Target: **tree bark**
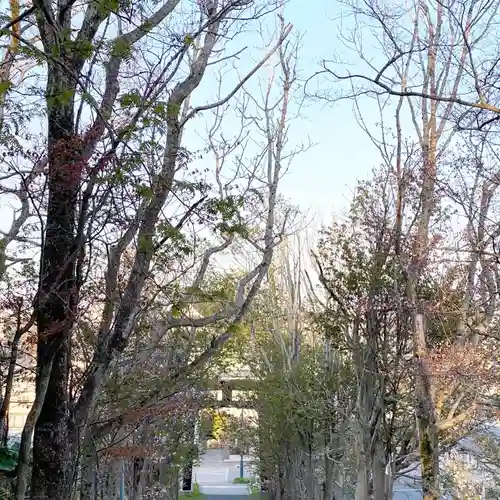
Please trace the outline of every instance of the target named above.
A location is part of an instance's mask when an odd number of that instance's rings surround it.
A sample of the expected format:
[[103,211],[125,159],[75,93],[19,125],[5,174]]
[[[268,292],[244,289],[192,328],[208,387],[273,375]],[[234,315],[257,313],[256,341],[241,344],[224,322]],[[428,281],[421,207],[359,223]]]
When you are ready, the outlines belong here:
[[417,399],[416,412],[422,479],[422,490],[424,500],[438,500],[439,496],[438,490],[439,464],[438,441],[435,410],[430,375],[426,357],[427,353],[424,320],[423,314],[417,312],[414,316],[414,346],[416,365]]
[[331,500],[335,497],[334,493],[335,479],[335,464],[333,460],[325,452],[324,457],[325,479],[323,493],[323,500]]
[[51,363],[52,368],[44,401],[34,431],[32,489],[31,500],[59,500],[69,497],[71,482],[68,476],[68,394],[71,333],[74,320],[73,301],[75,278],[76,249],[75,224],[78,192],[82,167],[81,156],[81,143],[74,133],[74,101],[73,97],[77,85],[58,64],[49,63],[46,96],[48,107],[48,158],[49,162],[48,185],[49,193],[44,243],[42,251],[40,284],[36,307],[38,330],[37,353],[37,379],[46,364]]
[[185,466],[183,470],[182,479],[182,491],[191,491],[192,485],[192,479],[193,465],[191,460],[189,460],[187,464]]
[[17,363],[18,351],[20,341],[22,334],[18,324],[18,328],[12,342],[8,371],[5,383],[5,389],[0,410],[0,430],[1,446],[7,446],[8,434],[8,416],[12,393],[15,372],[15,368]]
[[388,500],[393,497],[388,495],[390,478],[386,473],[387,462],[384,443],[382,440],[382,436],[380,436],[380,432],[377,432],[374,438],[373,449],[373,462],[372,466],[373,482],[373,500]]
[[429,249],[429,226],[434,204],[434,193],[436,174],[436,154],[435,111],[427,131],[427,141],[423,148],[422,188],[420,198],[422,210],[418,226],[415,251],[408,274],[407,289],[408,300],[413,310],[413,356],[415,368],[416,395],[415,412],[417,422],[422,480],[422,489],[424,500],[439,500],[439,456],[435,406],[432,385],[432,376],[428,364],[428,351],[426,333],[425,315],[417,293],[417,287],[422,273],[425,268]]
[[[356,483],[355,500],[366,500],[370,498],[369,491],[369,464],[363,461],[364,460],[359,460],[357,465],[358,469]],[[360,458],[366,458],[366,455],[362,454]]]
[[94,440],[91,432],[88,428],[84,441],[80,472],[80,500],[95,500],[97,496],[97,452]]
[[182,477],[182,491],[190,491],[192,487],[193,467],[194,460],[197,456],[198,451],[198,447],[195,442],[195,430],[196,432],[195,423],[195,418],[192,418],[188,425],[189,425],[186,434],[186,438],[188,441],[189,450],[186,463],[183,470]]
[[[413,356],[415,364],[416,399],[415,406],[419,442],[422,482],[422,489],[424,500],[439,500],[439,465],[438,442],[432,380],[428,365],[428,352],[426,334],[425,315],[419,300],[417,289],[422,274],[426,267],[429,250],[429,228],[431,217],[435,209],[435,188],[437,169],[437,145],[441,131],[437,124],[438,116],[437,100],[430,100],[428,113],[424,113],[421,144],[422,155],[421,192],[420,196],[421,212],[418,221],[415,249],[408,274],[407,290],[409,303],[413,310]],[[433,25],[428,32],[426,80],[431,95],[437,95],[436,67],[437,57],[437,40]],[[428,104],[424,99],[423,106]]]
[[[52,365],[52,361],[43,365],[37,374],[37,382],[35,400],[29,413],[22,433],[16,474],[17,479],[14,500],[25,500],[28,481],[29,462],[32,440],[35,427],[38,418],[44,401],[49,382]],[[59,347],[55,344],[54,348]]]

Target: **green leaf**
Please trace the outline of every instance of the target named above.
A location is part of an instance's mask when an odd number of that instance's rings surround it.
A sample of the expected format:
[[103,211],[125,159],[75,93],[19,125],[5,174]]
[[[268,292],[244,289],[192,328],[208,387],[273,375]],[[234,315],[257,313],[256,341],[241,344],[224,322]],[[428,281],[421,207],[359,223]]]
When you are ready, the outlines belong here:
[[123,181],[124,179],[124,175],[122,169],[118,167],[115,171],[114,174],[114,179],[119,182]]
[[127,124],[122,130],[120,134],[119,133],[120,139],[125,140],[130,139],[134,133],[136,129],[136,127],[132,124]]
[[149,237],[144,235],[140,235],[138,241],[138,247],[139,251],[144,252],[152,252],[154,248],[153,243]]
[[136,191],[139,196],[146,199],[151,199],[153,195],[153,191],[152,191],[151,187],[143,185],[136,187]]
[[4,95],[12,86],[12,82],[8,80],[0,82],[0,95]]
[[170,103],[167,107],[167,115],[170,116],[177,117],[180,111],[180,105],[178,104],[174,104]]
[[243,326],[239,323],[237,323],[230,325],[227,329],[227,333],[234,335],[235,335],[244,331],[244,330]]
[[164,117],[165,116],[166,108],[165,103],[161,102],[158,102],[153,108],[153,113],[160,116]]
[[71,46],[72,52],[80,58],[86,60],[91,56],[94,50],[94,47],[91,41],[86,40],[77,42],[75,41],[71,41]]
[[151,31],[153,27],[153,23],[149,20],[146,20],[141,26],[141,30],[145,32],[147,32]]
[[120,0],[102,0],[98,2],[98,7],[101,14],[106,14],[109,12],[117,12],[120,6],[119,1]]
[[12,470],[17,466],[18,453],[10,448],[6,447],[0,447],[0,470]]
[[75,90],[67,88],[62,90],[57,97],[58,102],[61,104],[65,105],[70,103],[75,94]]
[[55,106],[62,105],[64,106],[70,104],[75,94],[75,89],[66,88],[61,90],[55,95],[47,96],[46,101],[48,106]]
[[179,306],[177,305],[172,305],[171,310],[171,314],[173,318],[177,319],[181,317],[182,316],[182,312]]
[[177,228],[169,223],[165,222],[160,224],[158,228],[162,236],[166,238],[172,242],[184,242],[185,238],[181,231]]
[[140,94],[136,91],[132,91],[130,92],[125,94],[120,97],[119,101],[122,108],[126,108],[139,106],[141,102],[142,98]]
[[111,53],[113,57],[125,58],[124,59],[128,58],[132,55],[132,51],[131,44],[122,38],[120,37],[115,40]]
[[82,100],[88,103],[89,104],[93,104],[95,101],[94,97],[88,92],[83,92],[81,96]]

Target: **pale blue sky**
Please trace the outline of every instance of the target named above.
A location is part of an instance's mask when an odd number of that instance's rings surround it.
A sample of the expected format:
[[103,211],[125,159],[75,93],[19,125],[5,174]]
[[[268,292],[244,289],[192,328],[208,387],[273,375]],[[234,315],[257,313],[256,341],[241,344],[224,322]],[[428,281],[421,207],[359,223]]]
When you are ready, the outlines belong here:
[[[323,102],[311,103],[303,110],[306,120],[301,121],[299,128],[293,130],[294,134],[309,134],[317,145],[299,157],[282,185],[283,192],[297,202],[321,216],[328,218],[331,213],[341,210],[347,203],[357,178],[362,178],[368,175],[372,167],[379,163],[379,158],[372,144],[357,124],[353,111],[353,103],[347,100],[331,104]],[[331,0],[318,0],[312,1],[292,0],[286,9],[286,16],[303,35],[300,56],[300,64],[303,74],[312,73],[320,69],[321,60],[343,55],[344,50],[337,38],[340,25],[339,14],[344,10],[339,3]],[[346,19],[341,23],[346,29]]]
[[[356,180],[367,177],[371,169],[380,163],[378,152],[356,122],[352,101],[346,100],[331,104],[324,101],[307,100],[301,111],[301,116],[290,123],[289,142],[291,146],[308,142],[308,136],[315,145],[296,157],[280,186],[283,195],[319,221],[327,223],[333,213],[340,213],[349,202]],[[340,26],[347,34],[351,20],[344,18],[340,20],[340,15],[347,12],[347,8],[340,3],[332,0],[289,0],[284,10],[284,19],[292,24],[301,37],[299,59],[300,78],[304,80],[320,69],[321,59],[331,59],[334,55],[344,61],[355,61],[357,56],[343,47],[338,38]],[[254,33],[242,35],[232,43],[230,53],[248,44],[247,59],[237,62],[240,75],[245,74],[265,51],[258,35]],[[218,100],[217,89],[207,74],[204,81],[193,97],[193,106]],[[198,130],[204,120],[211,119],[207,112],[203,117],[197,118],[186,132],[186,146],[191,147],[196,141],[192,134],[192,130]],[[264,67],[245,89],[258,93],[259,83],[266,85],[269,72]],[[225,70],[222,95],[227,94],[237,81],[233,67]],[[378,113],[374,113],[373,103],[366,102],[365,119],[369,122],[378,120]],[[236,125],[228,115],[226,123],[230,127]],[[267,23],[273,25],[275,17],[270,16]],[[311,83],[309,91],[316,87]],[[273,33],[271,28],[268,37]]]

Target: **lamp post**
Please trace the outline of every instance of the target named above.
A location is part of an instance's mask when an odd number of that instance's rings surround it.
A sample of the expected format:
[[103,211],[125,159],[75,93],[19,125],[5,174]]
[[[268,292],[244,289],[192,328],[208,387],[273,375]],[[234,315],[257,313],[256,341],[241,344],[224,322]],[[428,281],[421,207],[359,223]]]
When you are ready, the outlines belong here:
[[244,415],[244,410],[242,407],[241,416],[241,430],[240,457],[240,478],[242,479],[244,476],[244,464],[243,459],[244,447],[243,449],[244,441],[243,437]]
[[125,463],[123,459],[122,460],[122,464],[120,477],[120,481],[119,494],[120,500],[125,500],[125,479],[124,475]]

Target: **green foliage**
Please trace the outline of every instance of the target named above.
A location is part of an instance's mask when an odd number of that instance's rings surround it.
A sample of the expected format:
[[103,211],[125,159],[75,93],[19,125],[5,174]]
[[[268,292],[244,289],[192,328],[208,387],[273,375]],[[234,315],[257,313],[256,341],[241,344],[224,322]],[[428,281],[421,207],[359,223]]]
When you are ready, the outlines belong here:
[[21,44],[18,49],[19,54],[23,56],[27,59],[36,61],[39,66],[46,62],[46,58],[43,54],[43,52],[35,50],[29,46]]
[[153,191],[150,186],[142,185],[138,185],[136,188],[137,195],[141,197],[150,200],[153,196]]
[[17,463],[18,455],[18,451],[14,450],[9,447],[0,447],[0,470],[12,470],[16,467]]
[[101,14],[101,15],[105,15],[110,12],[118,12],[120,5],[120,1],[118,0],[102,0],[98,2],[98,7]]
[[65,106],[69,105],[72,101],[75,95],[75,89],[65,88],[60,90],[57,94],[51,96],[47,96],[47,106],[58,106],[60,105]]
[[63,42],[67,51],[80,59],[87,60],[93,54],[94,50],[94,46],[91,41],[85,40],[77,41],[68,39]]
[[267,493],[265,492],[261,492],[261,488],[257,485],[257,482],[256,482],[250,485],[250,492],[251,492],[249,496],[253,498],[260,498],[265,499],[269,498]]
[[150,20],[146,20],[146,21],[142,23],[141,28],[144,32],[148,32],[152,30],[153,26],[152,22]]
[[254,482],[255,482],[255,478],[242,477],[238,477],[233,480],[233,484],[250,484]]
[[238,334],[243,332],[244,331],[244,327],[240,323],[236,323],[231,325],[227,328],[227,332],[231,334]]
[[238,196],[228,196],[223,199],[215,198],[207,201],[205,208],[208,214],[215,221],[220,221],[215,224],[220,231],[228,235],[239,235],[245,237],[249,235],[249,230],[245,224],[244,225],[240,219],[240,213],[244,204],[243,198]]
[[[325,431],[339,433],[344,421],[344,412],[350,405],[355,396],[348,391],[353,387],[353,375],[349,362],[339,359],[334,369],[325,364],[322,349],[304,345],[301,350],[299,362],[292,362],[282,350],[281,345],[291,345],[291,338],[285,333],[281,333],[281,340],[264,342],[261,351],[266,353],[269,367],[263,367],[255,393],[259,414],[259,438],[256,443],[262,467],[271,470],[283,461],[283,456],[290,456],[290,453],[310,453],[310,449],[323,446]],[[339,450],[346,445],[340,442]]]
[[13,488],[12,481],[10,478],[4,477],[0,475],[0,500],[11,500],[13,497]]
[[180,105],[177,104],[169,103],[167,107],[167,116],[172,117],[176,117],[179,115],[180,111]]
[[182,314],[182,309],[179,305],[173,304],[171,308],[171,313],[172,317],[176,319],[181,318]]
[[12,86],[12,82],[9,80],[5,80],[0,82],[0,95],[2,95],[6,93]]
[[128,108],[135,107],[139,106],[142,100],[141,94],[137,91],[133,91],[129,92],[121,96],[120,97],[119,101],[122,108]]
[[154,250],[154,246],[152,241],[150,237],[146,235],[139,235],[138,242],[138,249],[143,252],[151,252]]
[[114,42],[111,51],[111,56],[126,59],[130,58],[132,54],[132,48],[130,44],[124,39],[122,37],[118,37]]
[[152,107],[152,112],[160,118],[166,118],[166,103],[164,102],[155,102],[155,103]]

